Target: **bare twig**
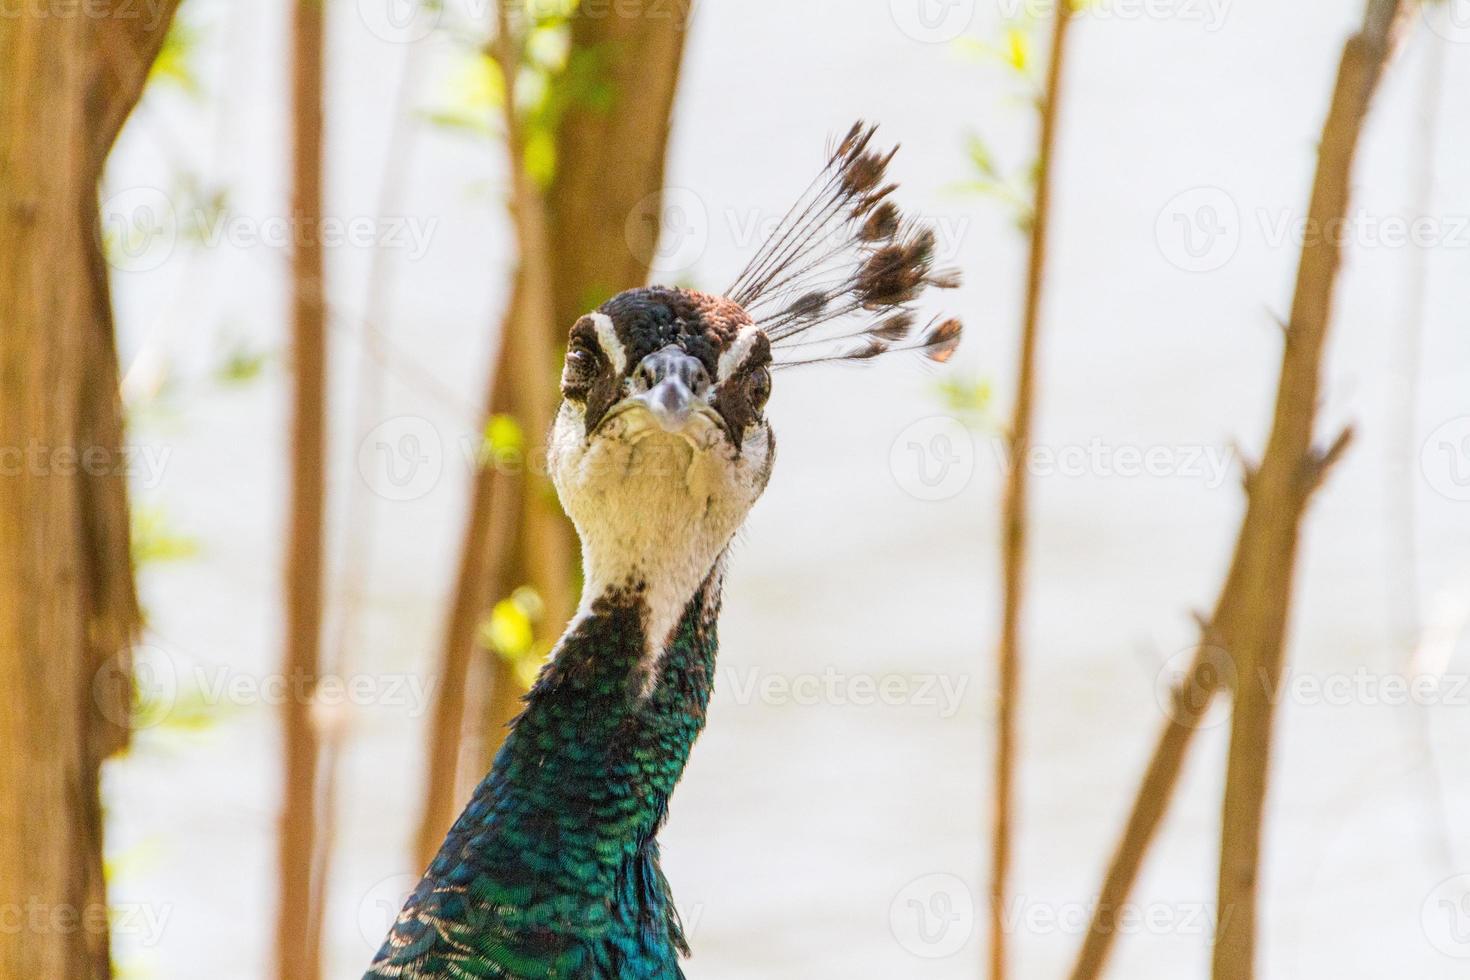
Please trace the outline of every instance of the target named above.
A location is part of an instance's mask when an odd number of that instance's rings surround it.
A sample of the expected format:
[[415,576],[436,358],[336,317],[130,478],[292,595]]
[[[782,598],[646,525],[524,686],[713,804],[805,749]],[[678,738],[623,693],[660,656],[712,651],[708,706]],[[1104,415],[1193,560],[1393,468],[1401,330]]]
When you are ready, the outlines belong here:
[[[319,234],[298,235],[293,254],[293,403],[290,508],[285,575],[286,641],[284,669],[298,695],[285,699],[282,713],[284,748],[284,794],[278,850],[279,896],[276,926],[276,970],[279,980],[316,980],[320,975],[320,948],[312,943],[311,909],[322,897],[314,893],[312,875],[316,860],[319,742],[311,714],[311,697],[319,672],[323,550],[326,369],[326,318],[322,295],[324,257]],[[296,228],[318,229],[322,205],[322,156],[323,8],[319,0],[298,0],[293,5],[292,33],[293,177],[291,217]]]
[[[1312,447],[1322,360],[1340,251],[1334,236],[1318,236],[1304,245],[1282,358],[1274,421],[1264,456],[1247,481],[1248,504],[1227,578],[1210,620],[1210,629],[1188,670],[1170,720],[1165,724],[1105,879],[1089,931],[1072,974],[1073,980],[1092,980],[1100,975],[1115,934],[1116,915],[1126,900],[1172,796],[1188,744],[1209,702],[1234,677],[1238,678],[1224,811],[1215,967],[1216,980],[1245,980],[1253,975],[1257,864],[1270,741],[1271,710],[1277,687],[1301,517],[1326,468],[1347,448],[1347,430],[1322,452]],[[1348,41],[1322,140],[1309,217],[1315,227],[1335,226],[1347,212],[1350,171],[1362,124],[1389,51],[1389,29],[1400,4],[1372,0],[1364,30]],[[1220,670],[1221,658],[1232,668]]]
[[[1245,566],[1240,620],[1229,638],[1241,672],[1233,709],[1222,826],[1217,928],[1213,967],[1214,980],[1251,980],[1254,976],[1260,846],[1271,749],[1274,710],[1284,661],[1284,638],[1301,513],[1324,471],[1348,445],[1350,429],[1320,453],[1312,448],[1322,349],[1329,329],[1341,248],[1337,236],[1314,236],[1303,244],[1291,315],[1292,332],[1283,357],[1275,420],[1246,518],[1247,531],[1255,524],[1264,543]],[[1400,0],[1371,0],[1362,30],[1347,41],[1321,142],[1309,213],[1309,227],[1335,227],[1348,214],[1352,169],[1364,121],[1392,48],[1392,29],[1402,6]]]
[[[345,525],[350,529],[342,560],[341,609],[333,639],[326,652],[325,670],[328,675],[349,676],[351,658],[362,642],[361,607],[370,582],[375,540],[375,497],[362,482],[353,481],[347,495]],[[359,351],[354,433],[357,442],[367,437],[381,411],[388,366],[387,336],[372,327],[375,322],[387,323],[393,276],[387,262],[388,250],[376,249],[371,256]],[[417,127],[412,126],[411,100],[416,92],[423,50],[421,42],[408,44],[389,118],[389,137],[378,191],[377,214],[384,218],[397,213],[416,142]],[[321,898],[311,905],[308,933],[310,947],[321,949],[326,906],[324,899],[336,843],[335,819],[341,746],[350,731],[347,717],[337,717],[322,730],[321,804],[318,822],[319,836],[311,877],[313,893]],[[330,323],[330,305],[322,296]]]
[[[510,576],[500,573],[513,553],[519,510],[520,482],[499,466],[484,465],[475,474],[461,555],[441,650],[440,681],[430,721],[428,773],[425,806],[416,837],[415,853],[421,866],[426,866],[437,850],[462,800],[457,781],[466,716],[467,687],[477,627],[493,596],[503,591]],[[508,411],[508,388],[516,382],[508,359],[509,347],[504,342],[496,358],[487,395],[486,416]]]
[[1004,980],[1007,974],[1007,940],[1004,917],[1013,848],[1014,800],[1017,721],[1020,694],[1021,622],[1025,585],[1029,469],[1023,462],[1029,452],[1036,387],[1036,365],[1051,213],[1051,195],[1066,42],[1073,11],[1072,0],[1060,0],[1055,7],[1047,76],[1042,102],[1036,185],[1016,392],[1010,431],[1010,465],[1004,497],[1002,539],[1003,605],[998,657],[998,705],[994,771],[992,862],[989,888],[990,934],[989,977],[993,980]]

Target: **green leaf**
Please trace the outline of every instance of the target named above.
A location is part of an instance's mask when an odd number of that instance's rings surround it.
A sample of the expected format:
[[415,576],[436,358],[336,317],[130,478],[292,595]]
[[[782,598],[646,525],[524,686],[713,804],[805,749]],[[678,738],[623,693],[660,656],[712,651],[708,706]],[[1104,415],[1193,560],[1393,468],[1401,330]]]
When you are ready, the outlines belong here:
[[1031,40],[1024,30],[1016,26],[1011,26],[1006,29],[1005,38],[1005,60],[1017,72],[1023,74],[1028,72],[1031,61]]
[[510,660],[515,660],[529,652],[534,643],[534,627],[526,613],[512,600],[506,599],[497,603],[482,630],[482,640],[486,646]]
[[174,84],[191,95],[200,95],[201,89],[192,67],[192,60],[198,44],[198,33],[181,18],[175,18],[166,36],[158,55],[150,69],[148,79],[150,83],[161,81]]
[[524,152],[524,165],[529,176],[543,189],[550,185],[555,174],[557,157],[556,142],[553,133],[545,129],[538,128],[527,133]]
[[456,131],[482,137],[492,136],[494,131],[489,116],[481,113],[469,113],[451,109],[431,110],[420,113],[420,117],[432,125],[445,130]]
[[980,173],[994,181],[1000,180],[1001,176],[995,164],[993,155],[983,138],[977,133],[972,132],[966,136],[967,150],[972,162]]
[[197,539],[175,533],[168,525],[167,517],[160,508],[135,506],[131,514],[132,534],[132,559],[135,565],[183,560],[195,557],[200,553]]
[[511,664],[523,685],[530,686],[550,649],[544,645],[536,643],[535,628],[544,615],[544,604],[539,594],[529,586],[520,586],[508,598],[496,603],[488,619],[480,628],[480,640],[483,645]]
[[224,353],[214,372],[215,380],[220,384],[230,386],[244,384],[259,378],[272,355],[268,350],[254,346],[243,337],[236,337],[226,341]]
[[459,104],[465,107],[490,111],[503,108],[506,90],[504,75],[498,62],[484,51],[474,51],[457,70],[452,79],[453,90],[458,94]]
[[492,122],[503,112],[505,96],[505,80],[499,64],[484,51],[477,49],[461,49],[458,60],[448,74],[448,79],[437,105],[420,113],[421,117],[437,127],[479,136],[489,136],[493,134]]
[[549,74],[556,74],[564,70],[570,57],[571,45],[570,31],[564,23],[556,22],[540,26],[530,32],[526,40],[525,51],[526,61],[531,65]]
[[988,426],[993,394],[992,384],[986,379],[969,380],[950,376],[939,383],[938,392],[947,410],[970,426],[979,428]]
[[524,452],[525,444],[524,430],[516,419],[508,414],[494,414],[487,420],[483,434],[484,449],[492,459],[519,459]]

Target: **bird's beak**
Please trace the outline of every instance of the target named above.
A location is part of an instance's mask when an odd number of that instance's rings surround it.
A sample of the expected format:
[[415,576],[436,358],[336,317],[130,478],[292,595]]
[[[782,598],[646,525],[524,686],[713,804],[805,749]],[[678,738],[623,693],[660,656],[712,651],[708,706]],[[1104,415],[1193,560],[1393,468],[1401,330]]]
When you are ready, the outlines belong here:
[[632,402],[645,408],[663,430],[672,434],[684,431],[696,415],[710,412],[706,399],[709,388],[708,375],[701,361],[672,345],[646,357],[640,364],[636,376],[645,389],[631,398]]
[[645,407],[664,431],[672,433],[679,432],[687,426],[696,406],[696,401],[700,401],[683,381],[676,377],[669,377],[658,383],[651,389],[637,396],[633,399]]

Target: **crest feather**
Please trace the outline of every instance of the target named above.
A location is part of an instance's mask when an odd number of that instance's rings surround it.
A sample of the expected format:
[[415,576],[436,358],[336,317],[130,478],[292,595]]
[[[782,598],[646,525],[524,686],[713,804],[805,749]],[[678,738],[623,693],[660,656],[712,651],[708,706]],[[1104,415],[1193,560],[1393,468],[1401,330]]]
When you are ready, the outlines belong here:
[[884,181],[897,147],[884,151],[870,148],[877,127],[858,121],[836,145],[823,169],[725,294],[743,307],[770,339],[776,367],[839,360],[864,360],[893,351],[914,351],[940,363],[950,359],[963,333],[959,319],[934,320],[916,335],[914,308],[927,289],[951,289],[961,284],[958,269],[935,269],[937,237],[928,225],[905,217],[890,197],[898,185]]

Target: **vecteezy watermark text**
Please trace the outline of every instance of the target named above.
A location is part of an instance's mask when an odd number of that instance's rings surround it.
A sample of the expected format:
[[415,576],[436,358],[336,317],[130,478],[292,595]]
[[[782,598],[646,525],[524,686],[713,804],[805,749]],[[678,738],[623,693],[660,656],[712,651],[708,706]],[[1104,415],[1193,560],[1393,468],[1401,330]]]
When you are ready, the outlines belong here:
[[1163,205],[1155,221],[1155,236],[1160,252],[1171,265],[1189,272],[1210,272],[1223,268],[1234,258],[1246,236],[1272,250],[1313,248],[1326,245],[1367,250],[1415,248],[1470,250],[1470,214],[1433,214],[1382,212],[1359,206],[1345,215],[1321,220],[1292,207],[1243,207],[1233,194],[1217,186],[1198,186],[1177,193]]
[[971,677],[938,674],[906,673],[867,674],[841,671],[831,666],[822,671],[792,674],[770,673],[755,666],[741,670],[730,668],[722,671],[725,689],[729,690],[737,704],[748,705],[756,701],[771,706],[809,706],[866,707],[877,706],[933,709],[939,718],[950,719],[958,713]]
[[102,204],[100,227],[105,254],[113,268],[135,272],[151,271],[165,264],[182,240],[210,250],[224,246],[240,249],[268,248],[284,250],[317,243],[326,248],[352,248],[404,251],[411,262],[424,258],[440,223],[437,216],[409,215],[318,215],[310,218],[295,214],[246,212],[226,206],[178,205],[170,195],[157,188],[139,186],[112,193]]
[[173,912],[173,906],[138,903],[92,903],[80,906],[69,903],[53,903],[32,897],[24,901],[0,903],[0,936],[38,935],[42,934],[63,935],[126,936],[143,946],[154,946],[160,941]]
[[[1142,446],[1131,444],[1111,444],[1098,437],[1093,437],[1084,444],[1031,444],[1023,457],[1030,475],[1042,478],[1056,476],[1075,478],[1087,477],[1114,478],[1180,478],[1199,481],[1208,489],[1215,489],[1224,484],[1234,458],[1234,450],[1228,446],[1200,444],[1177,444]],[[1010,442],[1000,436],[989,439],[994,459],[1002,472],[1007,472],[1014,462]]]
[[1000,0],[999,6],[1003,16],[1011,20],[1050,21],[1059,2],[1071,3],[1075,11],[1089,20],[1130,22],[1151,21],[1171,21],[1200,24],[1207,33],[1217,31],[1223,26],[1231,8],[1232,0]]
[[152,33],[159,28],[170,7],[166,0],[0,0],[0,20],[25,17],[38,20],[80,18],[97,21],[104,20],[141,21],[144,32]]
[[[1035,478],[1176,479],[1195,481],[1212,490],[1225,484],[1236,453],[1230,446],[1186,443],[1145,445],[1111,443],[1097,436],[1080,443],[1031,443],[1020,461]],[[920,500],[934,501],[952,498],[964,490],[973,477],[978,455],[976,444],[981,439],[988,443],[989,457],[1002,476],[1016,463],[1010,441],[1001,435],[978,435],[951,416],[934,416],[913,422],[899,433],[890,450],[890,470],[901,489]]]
[[[1191,935],[1213,939],[1221,925],[1228,924],[1229,908],[1222,916],[1218,904],[1204,901],[1128,902],[1101,909],[1097,900],[1054,900],[1018,895],[1004,903],[999,915],[1001,929],[1009,935],[1085,935],[1095,921],[1100,929],[1115,935]],[[932,873],[910,881],[894,896],[889,909],[890,928],[895,939],[907,952],[924,959],[948,958],[963,949],[973,934],[978,904],[967,882],[950,873]]]
[[172,452],[169,446],[152,444],[113,446],[91,445],[87,446],[55,445],[32,439],[23,446],[0,446],[0,478],[11,478],[25,475],[39,477],[84,475],[89,476],[124,476],[143,488],[151,489],[159,485]]
[[[257,673],[242,671],[228,664],[205,665],[151,644],[141,644],[130,657],[123,655],[113,658],[94,674],[93,699],[99,711],[111,722],[141,730],[155,727],[176,718],[179,712],[198,708],[280,706],[290,703],[308,705],[318,709],[385,707],[401,710],[413,718],[426,713],[439,678],[412,673],[377,673],[363,671],[309,675],[302,671]],[[133,684],[132,701],[123,707],[112,696],[116,676],[131,676]]]

